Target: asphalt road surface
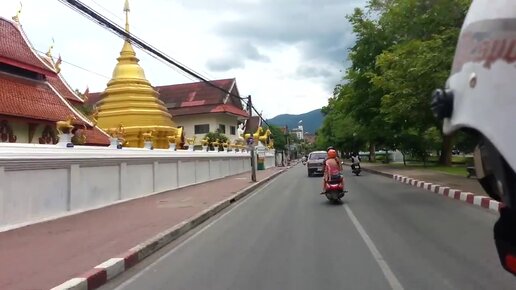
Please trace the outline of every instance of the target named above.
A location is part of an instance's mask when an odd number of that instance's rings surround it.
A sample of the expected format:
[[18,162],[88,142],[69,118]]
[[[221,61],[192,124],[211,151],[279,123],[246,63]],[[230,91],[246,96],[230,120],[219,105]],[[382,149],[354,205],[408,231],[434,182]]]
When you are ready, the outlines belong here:
[[349,194],[344,197],[342,204],[331,204],[320,194],[321,178],[307,176],[305,166],[298,165],[224,212],[204,224],[188,236],[156,253],[147,260],[121,275],[102,288],[131,290],[152,289],[174,290],[235,289],[253,290],[258,289],[506,289],[516,289],[516,279],[503,271],[498,262],[492,239],[492,226],[498,216],[489,211],[396,182],[384,177],[366,173],[357,177],[346,171],[346,184]]

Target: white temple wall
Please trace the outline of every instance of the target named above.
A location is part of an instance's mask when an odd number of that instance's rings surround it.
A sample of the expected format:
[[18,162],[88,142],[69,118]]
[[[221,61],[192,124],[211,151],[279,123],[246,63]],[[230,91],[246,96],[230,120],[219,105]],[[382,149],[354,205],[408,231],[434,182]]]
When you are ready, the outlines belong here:
[[[62,216],[81,212],[127,200],[167,191],[224,177],[250,171],[250,159],[248,153],[240,153],[222,152],[218,153],[182,152],[162,150],[126,149],[121,150],[82,146],[74,148],[57,148],[53,145],[12,144],[8,145],[2,144],[0,148],[0,231]],[[266,168],[274,166],[274,154],[268,154],[266,158]]]

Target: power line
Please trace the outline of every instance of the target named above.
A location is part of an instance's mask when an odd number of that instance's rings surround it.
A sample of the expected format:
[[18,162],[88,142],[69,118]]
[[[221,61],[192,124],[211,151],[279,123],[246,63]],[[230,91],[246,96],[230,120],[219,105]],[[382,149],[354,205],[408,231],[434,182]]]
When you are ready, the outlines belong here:
[[[111,15],[118,19],[122,21],[125,21],[115,13],[110,10],[104,6],[100,4],[96,1],[94,0],[90,0],[102,9],[107,12]],[[174,70],[186,78],[192,81],[196,80],[189,75],[175,67],[172,67]],[[137,26],[133,25],[131,25],[132,28],[137,30],[138,28]],[[162,60],[155,57],[154,58],[162,62],[163,63],[169,65],[166,63]],[[181,64],[180,62],[174,59],[176,62]]]
[[[62,59],[61,60],[62,62],[67,64],[85,71],[91,73],[109,80],[111,78],[109,77],[104,75],[100,73],[92,71],[86,68],[80,66],[76,64],[66,61]],[[35,49],[33,49],[40,53],[44,54],[45,53],[39,50]]]
[[[62,3],[68,6],[84,16],[95,22],[104,28],[109,30],[118,36],[130,42],[155,58],[158,58],[168,64],[178,68],[183,71],[210,86],[239,99],[246,103],[245,98],[239,96],[223,88],[216,85],[203,76],[171,58],[165,54],[131,33],[127,31],[109,19],[77,0],[58,0]],[[251,103],[252,110],[259,116],[262,121],[270,127],[270,126],[267,122]]]

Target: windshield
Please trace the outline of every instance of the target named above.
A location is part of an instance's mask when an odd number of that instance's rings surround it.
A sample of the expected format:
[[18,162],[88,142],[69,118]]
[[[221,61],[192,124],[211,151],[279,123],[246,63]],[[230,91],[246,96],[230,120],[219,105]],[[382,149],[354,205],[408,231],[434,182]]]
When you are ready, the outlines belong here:
[[325,153],[314,153],[310,155],[309,159],[313,160],[318,159],[325,159],[327,154]]

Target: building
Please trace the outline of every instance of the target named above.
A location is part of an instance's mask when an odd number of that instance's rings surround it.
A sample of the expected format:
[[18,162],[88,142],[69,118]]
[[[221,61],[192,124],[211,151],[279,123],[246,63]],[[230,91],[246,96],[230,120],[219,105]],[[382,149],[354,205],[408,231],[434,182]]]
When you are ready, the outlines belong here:
[[305,132],[304,135],[304,139],[306,143],[314,144],[316,140],[316,135],[308,132]]
[[233,142],[238,138],[238,125],[248,118],[248,114],[244,109],[239,94],[235,79],[223,79],[212,81],[213,84],[232,93],[229,94],[204,82],[200,82],[161,86],[156,87],[160,94],[160,98],[164,103],[177,125],[184,128],[185,135],[189,137],[195,135],[198,140],[204,138],[206,133],[219,131],[224,134]]
[[74,92],[60,74],[60,57],[55,63],[51,55],[51,49],[46,55],[40,54],[33,48],[17,19],[13,21],[0,17],[0,65],[0,142],[17,143],[54,144],[58,141],[56,122],[66,120],[71,116],[76,119],[72,122],[75,128],[72,132],[77,136],[73,140],[76,144],[99,145],[109,145],[109,140],[107,134],[95,127],[93,123],[75,107],[84,103],[83,99]]

